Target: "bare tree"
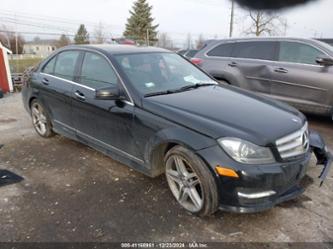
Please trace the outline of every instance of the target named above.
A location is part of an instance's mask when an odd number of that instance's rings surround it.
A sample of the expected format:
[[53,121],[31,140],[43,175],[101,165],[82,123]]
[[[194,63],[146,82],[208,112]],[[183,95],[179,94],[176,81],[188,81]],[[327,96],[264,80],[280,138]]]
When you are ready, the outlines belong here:
[[102,44],[106,42],[106,36],[104,32],[104,26],[102,22],[99,22],[98,26],[95,28],[94,33],[94,39],[95,43],[100,44]]
[[173,43],[171,39],[167,33],[163,32],[161,33],[159,33],[158,38],[157,46],[160,47],[169,49],[173,49]]
[[286,27],[285,26],[286,20],[277,14],[272,12],[259,11],[249,10],[248,18],[250,22],[250,26],[243,32],[247,35],[249,35],[262,36],[267,35],[271,36],[283,34],[285,30],[282,29]]
[[203,35],[204,34],[200,34],[197,40],[196,41],[196,48],[198,49],[202,48],[203,44],[204,46],[205,39]]
[[13,31],[9,28],[4,25],[3,24],[0,28],[0,39],[1,43],[10,49],[11,49],[14,54],[22,54],[23,52],[23,47],[25,43],[24,37],[18,33]]
[[193,48],[193,44],[192,37],[191,33],[188,33],[186,40],[186,44],[185,44],[187,49],[192,49]]
[[11,44],[10,40],[12,31],[11,33],[8,28],[4,25],[1,25],[0,30],[1,28],[0,33],[0,41],[2,44],[3,45],[10,49],[11,49]]

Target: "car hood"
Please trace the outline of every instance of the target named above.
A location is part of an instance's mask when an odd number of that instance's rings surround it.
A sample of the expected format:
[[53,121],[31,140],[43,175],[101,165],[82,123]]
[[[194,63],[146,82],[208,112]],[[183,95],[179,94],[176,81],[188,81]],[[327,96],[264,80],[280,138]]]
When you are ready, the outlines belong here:
[[304,115],[288,105],[258,95],[244,90],[232,87],[216,85],[216,86],[201,87],[196,89],[171,94],[148,97],[143,99],[143,108],[150,112],[200,133],[215,139],[222,137],[236,137],[248,140],[259,145],[266,146],[273,145],[276,139],[298,130],[304,125],[305,119]]

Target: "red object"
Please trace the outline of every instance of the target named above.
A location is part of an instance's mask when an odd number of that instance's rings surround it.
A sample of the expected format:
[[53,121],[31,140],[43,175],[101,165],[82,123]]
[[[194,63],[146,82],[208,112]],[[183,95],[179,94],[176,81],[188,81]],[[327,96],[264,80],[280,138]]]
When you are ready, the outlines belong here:
[[132,40],[124,38],[115,38],[112,40],[119,44],[126,45],[136,45],[136,42]]
[[4,59],[4,54],[2,54],[7,52],[5,51],[0,47],[0,89],[5,93],[10,91],[9,83],[8,80],[8,76],[6,71],[6,67]]
[[190,60],[193,64],[198,65],[202,64],[203,60],[199,58],[191,58]]

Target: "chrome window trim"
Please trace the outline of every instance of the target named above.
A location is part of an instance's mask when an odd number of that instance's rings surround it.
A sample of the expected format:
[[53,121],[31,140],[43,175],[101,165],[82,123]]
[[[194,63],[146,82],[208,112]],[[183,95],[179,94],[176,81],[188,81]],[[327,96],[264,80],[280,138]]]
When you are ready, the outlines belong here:
[[[233,43],[250,42],[271,41],[269,40],[262,40],[258,41],[252,40],[242,40],[236,41],[238,40],[231,40],[233,41],[229,41],[225,42],[223,41],[217,44],[211,48],[211,49],[204,53],[204,56],[208,58],[213,58],[234,59],[238,59],[252,61],[258,61],[276,63],[281,63],[294,64],[306,66],[309,66],[321,68],[323,67],[320,65],[313,64],[309,64],[293,62],[288,62],[276,60],[272,60],[256,59],[252,58],[232,57],[214,56],[210,56],[206,53],[208,53],[215,48],[220,45],[229,43]],[[312,47],[320,51],[326,55],[330,57],[331,57],[327,52],[311,44],[307,43],[303,41],[298,41],[290,39],[282,40],[273,40],[272,38],[272,42],[292,42],[304,44]]]
[[[127,103],[131,103],[129,104],[133,106],[135,105],[132,97],[129,92],[127,87],[122,78],[115,68],[112,63],[106,55],[99,51],[93,49],[76,47],[74,48],[65,49],[61,51],[60,51],[52,56],[52,58],[47,61],[49,61],[56,56],[58,56],[60,53],[70,51],[85,51],[95,53],[100,55],[106,59],[109,64],[116,74],[121,84],[124,88],[127,95],[129,99],[130,100],[125,102]],[[83,87],[89,90],[96,91],[96,89],[89,87],[79,83],[68,80],[52,75],[44,73],[41,70],[40,73],[41,74],[52,76],[58,78],[56,79],[64,80],[69,83]],[[43,69],[44,67],[46,65],[43,65]]]
[[73,81],[69,80],[59,77],[49,74],[40,72],[42,73],[39,74],[47,76],[60,80],[62,80],[68,83],[82,87],[92,91],[96,91],[96,89],[94,89],[85,85],[80,84]]
[[56,120],[53,121],[71,130],[84,136],[88,138],[104,145],[116,151],[117,151],[122,154],[127,156],[140,163],[144,163],[144,161],[143,160],[136,157],[122,150],[104,142],[89,135],[74,128],[60,121]]

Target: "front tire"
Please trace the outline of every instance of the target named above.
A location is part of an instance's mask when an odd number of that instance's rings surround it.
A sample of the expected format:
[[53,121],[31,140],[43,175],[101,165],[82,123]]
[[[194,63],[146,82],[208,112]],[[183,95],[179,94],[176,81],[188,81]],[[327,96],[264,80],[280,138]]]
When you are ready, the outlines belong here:
[[218,208],[218,192],[214,177],[204,162],[194,153],[188,149],[181,146],[175,146],[169,151],[167,153],[164,160],[166,177],[170,190],[180,205],[193,214],[200,216],[206,216],[214,213]]
[[31,114],[33,125],[36,131],[40,136],[46,138],[51,137],[55,134],[52,130],[52,126],[51,121],[47,113],[46,113],[45,109],[39,101],[35,99],[35,100],[32,101],[31,106]]

